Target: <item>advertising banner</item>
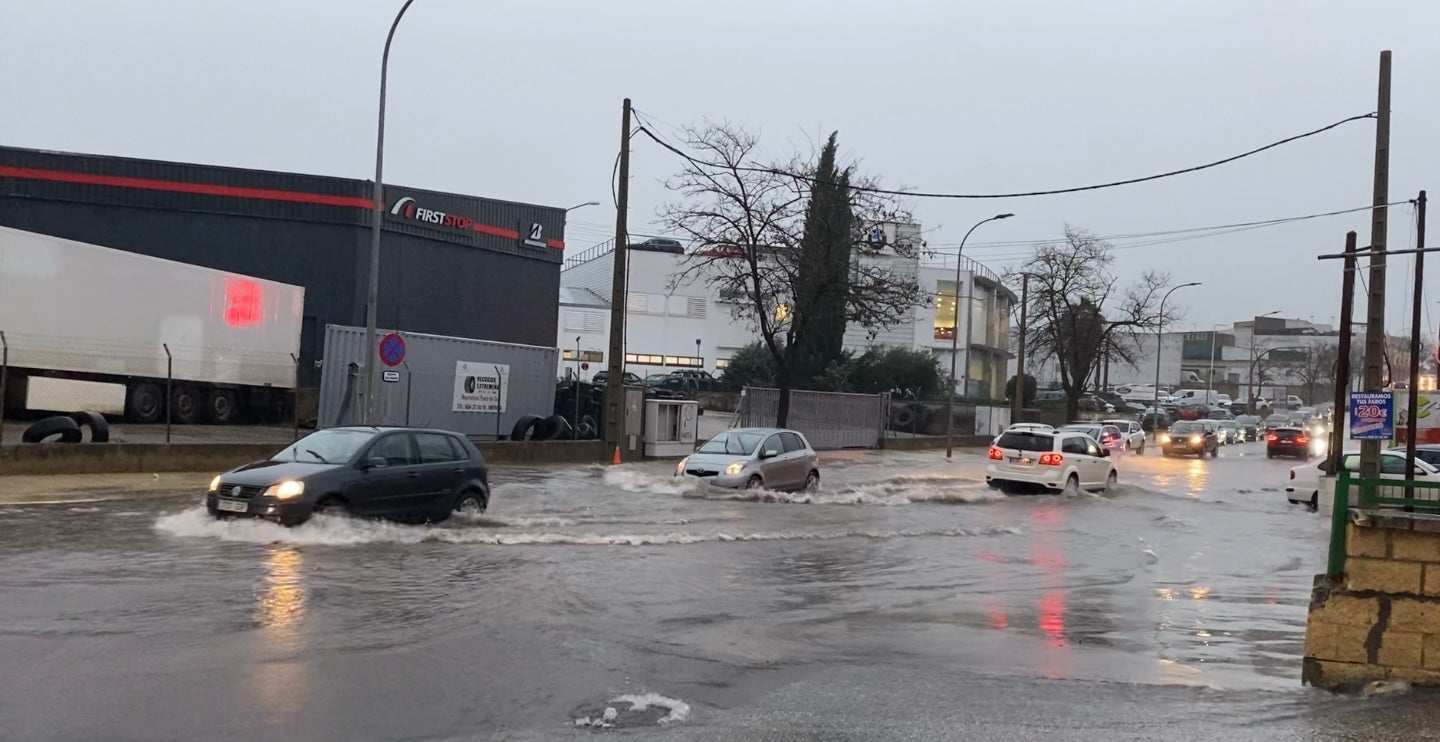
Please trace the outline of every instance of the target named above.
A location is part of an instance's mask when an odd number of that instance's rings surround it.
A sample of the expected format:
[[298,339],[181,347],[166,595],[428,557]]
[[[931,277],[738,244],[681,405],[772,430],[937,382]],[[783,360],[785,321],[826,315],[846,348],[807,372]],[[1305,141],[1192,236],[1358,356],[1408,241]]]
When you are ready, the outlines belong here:
[[470,361],[457,361],[452,411],[456,412],[501,413],[505,412],[505,405],[509,384],[509,365]]
[[1350,440],[1391,440],[1394,436],[1394,398],[1391,392],[1354,392],[1350,393],[1349,416]]

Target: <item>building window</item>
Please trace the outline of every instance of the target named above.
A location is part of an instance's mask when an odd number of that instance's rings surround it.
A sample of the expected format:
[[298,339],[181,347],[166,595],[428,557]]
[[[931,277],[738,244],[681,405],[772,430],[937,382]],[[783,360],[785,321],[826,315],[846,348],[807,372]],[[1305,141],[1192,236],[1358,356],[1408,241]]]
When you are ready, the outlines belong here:
[[666,366],[671,366],[695,368],[699,368],[703,367],[703,358],[697,357],[688,357],[666,356],[664,360]]
[[625,358],[626,364],[655,365],[664,365],[664,357],[660,355],[644,354],[626,354]]
[[[580,350],[579,361],[589,363],[598,363],[603,362],[604,354],[602,351],[594,350]],[[576,353],[575,349],[563,349],[563,360],[568,361],[574,361]]]
[[567,310],[565,314],[565,330],[593,333],[603,332],[605,316],[601,312]]
[[722,370],[727,368],[730,364],[730,358],[718,358],[715,362],[716,370]]
[[957,298],[955,281],[937,281],[935,299],[934,330],[933,339],[949,341],[955,338],[957,326]]
[[705,298],[689,297],[686,303],[686,316],[693,318],[702,319],[706,318],[706,302]]

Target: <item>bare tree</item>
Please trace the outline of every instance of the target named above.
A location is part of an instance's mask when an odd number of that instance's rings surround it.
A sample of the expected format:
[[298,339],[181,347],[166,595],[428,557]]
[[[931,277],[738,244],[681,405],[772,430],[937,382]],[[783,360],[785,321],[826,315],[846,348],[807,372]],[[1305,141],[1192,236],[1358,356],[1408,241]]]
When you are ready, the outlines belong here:
[[[808,208],[815,185],[814,164],[796,158],[776,166],[757,160],[758,138],[746,130],[725,123],[685,128],[685,143],[693,153],[680,172],[665,184],[679,199],[660,208],[659,221],[668,231],[687,238],[694,246],[683,271],[671,280],[676,285],[703,281],[732,303],[735,318],[750,324],[773,359],[778,396],[777,425],[786,425],[794,374],[807,335],[806,324],[813,315],[804,298],[824,294],[812,285],[813,267],[802,260]],[[889,198],[850,185],[871,186],[875,181],[855,177],[846,167],[845,195],[852,209],[847,230],[855,250],[843,303],[845,320],[867,328],[885,327],[895,322],[924,300],[914,277],[899,274],[881,261],[873,260],[864,237],[876,223],[905,217]],[[915,257],[921,246],[889,246],[902,257]],[[835,182],[824,182],[833,195]]]
[[1035,247],[1035,255],[1014,273],[1030,275],[1030,301],[1027,333],[1036,358],[1054,358],[1066,397],[1067,417],[1076,417],[1080,399],[1095,375],[1104,356],[1134,366],[1139,357],[1137,333],[1153,332],[1162,322],[1172,323],[1180,314],[1171,306],[1162,317],[1158,306],[1170,280],[1166,274],[1146,272],[1136,285],[1122,292],[1116,288],[1116,281],[1109,268],[1113,260],[1111,246],[1084,231],[1066,226],[1064,241]]

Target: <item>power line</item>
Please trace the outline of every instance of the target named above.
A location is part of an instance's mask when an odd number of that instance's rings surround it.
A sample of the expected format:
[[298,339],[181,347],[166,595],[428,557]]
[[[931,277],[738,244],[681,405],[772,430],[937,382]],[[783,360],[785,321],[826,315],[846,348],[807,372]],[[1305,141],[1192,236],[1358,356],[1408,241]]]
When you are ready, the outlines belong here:
[[[906,191],[851,185],[853,191],[918,198],[963,199],[1001,199],[1066,194],[1136,184],[1201,171],[1240,160],[1289,143],[1317,135],[1354,121],[1377,118],[1374,112],[1349,117],[1314,130],[1282,139],[1252,150],[1209,163],[1143,177],[1070,188],[997,194],[967,194]],[[771,168],[719,164],[697,159],[666,141],[643,124],[636,129],[659,145],[693,164],[713,169],[755,172],[789,177],[815,184],[824,182],[812,176]]]

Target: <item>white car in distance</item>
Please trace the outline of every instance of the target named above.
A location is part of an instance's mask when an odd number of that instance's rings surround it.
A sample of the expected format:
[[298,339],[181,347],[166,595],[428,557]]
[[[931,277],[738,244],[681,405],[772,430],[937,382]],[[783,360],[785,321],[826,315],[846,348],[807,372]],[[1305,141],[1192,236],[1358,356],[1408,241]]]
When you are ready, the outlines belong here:
[[1124,442],[1124,450],[1143,455],[1146,443],[1146,434],[1138,421],[1121,419],[1108,419],[1100,421],[1102,424],[1115,426],[1120,431],[1121,437]]
[[[1323,490],[1321,484],[1324,473],[1322,469],[1326,459],[1322,459],[1318,462],[1303,464],[1290,469],[1285,491],[1287,502],[1308,505],[1312,510],[1323,509],[1327,512],[1330,506],[1329,495],[1322,496]],[[1405,454],[1404,449],[1382,451],[1380,460],[1381,478],[1389,480],[1405,480]],[[1415,479],[1419,481],[1440,482],[1440,470],[1417,457],[1415,461]],[[1341,466],[1353,477],[1358,477],[1360,454],[1356,452],[1346,452],[1341,459]],[[1381,487],[1378,495],[1382,497],[1404,497],[1403,489],[1399,487]],[[1350,503],[1353,507],[1358,505],[1358,491],[1352,488]],[[1421,490],[1421,498],[1434,495],[1434,490]]]
[[1045,432],[1024,430],[1003,433],[988,451],[989,463],[986,473],[986,483],[1011,495],[1025,489],[1074,495],[1083,490],[1104,491],[1116,485],[1118,474],[1109,452],[1087,434],[1064,431]]

